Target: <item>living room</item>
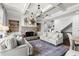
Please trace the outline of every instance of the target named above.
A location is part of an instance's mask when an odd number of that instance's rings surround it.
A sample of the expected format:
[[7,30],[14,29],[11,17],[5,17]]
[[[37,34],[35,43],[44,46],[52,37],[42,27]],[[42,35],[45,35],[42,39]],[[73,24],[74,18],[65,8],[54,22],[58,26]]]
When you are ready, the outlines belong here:
[[0,3],[0,15],[1,13],[0,18],[0,56],[79,56],[79,41],[78,43],[79,35],[79,10],[78,6],[79,8],[79,3]]

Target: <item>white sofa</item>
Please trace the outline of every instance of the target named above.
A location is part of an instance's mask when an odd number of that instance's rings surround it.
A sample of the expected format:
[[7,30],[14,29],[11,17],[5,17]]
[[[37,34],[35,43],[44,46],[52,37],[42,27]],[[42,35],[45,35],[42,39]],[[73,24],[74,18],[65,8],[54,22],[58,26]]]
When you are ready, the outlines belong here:
[[63,43],[63,37],[62,33],[50,32],[42,32],[44,33],[40,34],[40,39],[53,44],[56,45]]
[[[32,55],[32,51],[33,51],[33,49],[29,42],[24,39],[24,43],[23,44],[17,45],[15,48],[11,47],[11,46],[14,46],[10,44],[10,42],[13,43],[14,41],[12,42],[11,41],[6,41],[9,42],[9,43],[7,43],[7,45],[10,45],[8,47],[5,47],[5,48],[4,47],[1,47],[1,46],[6,46],[6,43],[4,43],[6,40],[3,41],[3,42],[0,42],[0,56],[29,56],[29,55]],[[22,40],[20,42],[21,43]],[[1,48],[3,49],[1,50]],[[10,37],[7,37],[10,38]],[[9,40],[9,39],[8,40]],[[4,43],[4,44],[3,43]],[[14,43],[15,44],[15,43]],[[8,48],[9,47],[9,48]],[[11,48],[10,47],[11,47]]]

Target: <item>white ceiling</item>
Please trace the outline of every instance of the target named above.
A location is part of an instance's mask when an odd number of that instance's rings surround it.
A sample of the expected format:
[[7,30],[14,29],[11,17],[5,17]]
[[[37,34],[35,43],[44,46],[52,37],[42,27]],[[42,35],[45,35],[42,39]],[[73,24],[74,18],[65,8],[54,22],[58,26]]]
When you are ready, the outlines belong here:
[[24,8],[26,4],[24,3],[5,3],[4,6],[6,7],[7,11],[10,9],[12,9],[20,12],[24,12]]
[[[56,13],[60,11],[64,11],[68,8],[76,4],[77,3],[61,3],[59,6],[59,3],[3,3],[7,11],[8,15],[10,14],[14,14],[15,16],[19,17],[23,15],[24,15],[25,11],[25,10],[29,10],[29,11],[34,13],[35,15],[37,12],[37,5],[40,4],[41,8],[43,11],[47,8],[49,8],[49,5],[51,8],[51,6],[53,7],[46,12],[45,13],[49,15],[55,14]],[[28,14],[28,11],[25,12]],[[52,8],[55,7],[57,8]],[[57,5],[58,5],[58,6],[57,7]]]

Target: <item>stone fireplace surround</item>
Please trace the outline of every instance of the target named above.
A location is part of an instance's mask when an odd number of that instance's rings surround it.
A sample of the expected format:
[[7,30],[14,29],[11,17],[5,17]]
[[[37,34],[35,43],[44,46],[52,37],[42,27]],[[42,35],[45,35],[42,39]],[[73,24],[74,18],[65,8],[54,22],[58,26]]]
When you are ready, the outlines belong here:
[[36,30],[36,27],[30,27],[22,26],[21,29],[21,34],[23,34],[26,39],[29,40],[34,39],[38,39],[39,35],[38,37]]
[[25,36],[28,37],[33,36],[37,36],[37,33],[36,33],[32,31],[29,31],[25,33]]
[[26,32],[24,33],[26,34],[23,34],[26,39],[26,40],[30,41],[31,40],[35,40],[39,38],[39,37],[36,32],[30,31]]
[[24,33],[32,31],[32,32],[36,32],[36,27],[30,27],[22,26],[21,29],[21,33],[24,34]]

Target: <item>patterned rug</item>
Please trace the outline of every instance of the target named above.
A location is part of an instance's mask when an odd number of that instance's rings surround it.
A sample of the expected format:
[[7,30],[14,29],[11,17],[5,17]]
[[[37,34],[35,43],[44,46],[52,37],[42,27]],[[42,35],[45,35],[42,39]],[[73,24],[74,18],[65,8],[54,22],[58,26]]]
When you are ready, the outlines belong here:
[[33,41],[29,41],[31,45],[32,45],[34,50],[33,55],[36,56],[61,56],[65,55],[65,54],[68,50],[69,48],[62,46],[64,45],[54,46],[54,45],[44,41],[40,40],[31,40]]

